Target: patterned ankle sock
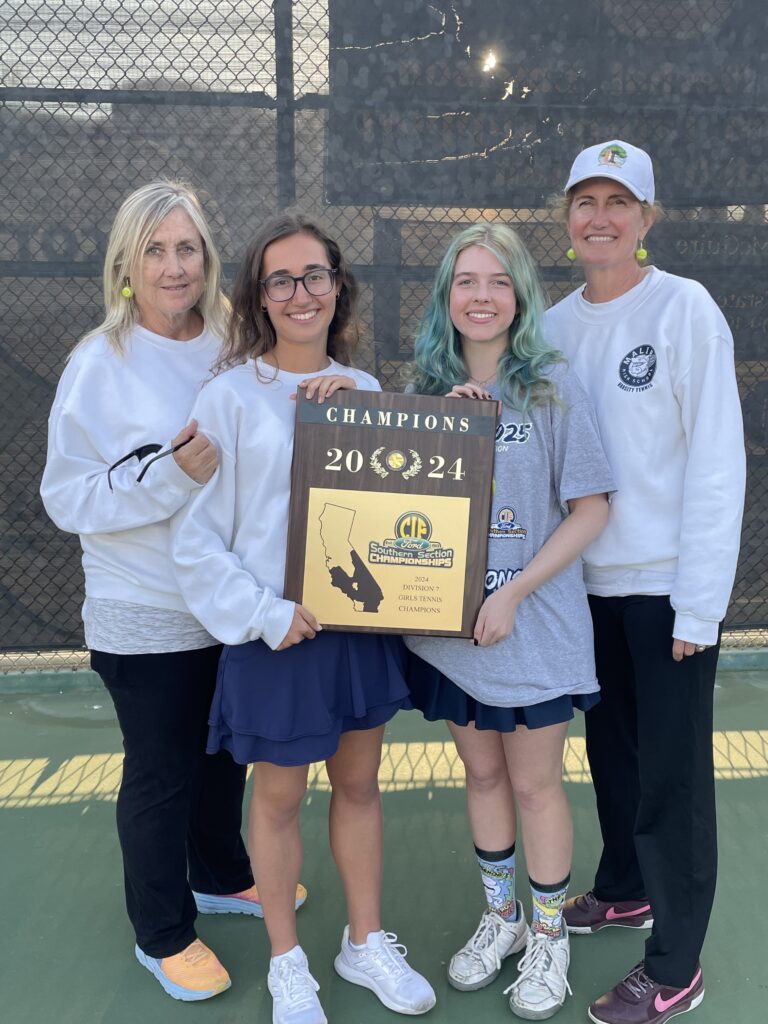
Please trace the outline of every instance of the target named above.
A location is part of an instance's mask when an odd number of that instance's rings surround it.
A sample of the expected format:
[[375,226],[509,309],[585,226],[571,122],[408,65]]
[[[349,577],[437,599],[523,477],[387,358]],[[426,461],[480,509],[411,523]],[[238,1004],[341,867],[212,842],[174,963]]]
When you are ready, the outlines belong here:
[[488,908],[506,920],[513,921],[517,916],[515,893],[515,843],[508,849],[496,852],[486,851],[475,847],[476,854],[485,891]]
[[570,880],[570,873],[563,881],[552,885],[540,884],[536,882],[529,876],[529,882],[531,890],[533,914],[531,924],[531,930],[557,938],[561,933],[562,921],[562,910]]

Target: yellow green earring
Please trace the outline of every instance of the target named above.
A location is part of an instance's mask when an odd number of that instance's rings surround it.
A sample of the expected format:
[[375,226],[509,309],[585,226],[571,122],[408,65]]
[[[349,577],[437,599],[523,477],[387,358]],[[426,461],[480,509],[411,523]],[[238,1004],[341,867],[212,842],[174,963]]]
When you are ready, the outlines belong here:
[[638,262],[641,262],[647,259],[648,255],[648,252],[644,246],[642,239],[638,245],[635,255]]
[[576,255],[575,250],[570,246],[566,251],[566,256],[568,260],[572,262],[576,260]]
[[130,284],[128,279],[126,278],[123,286],[120,293],[122,297],[127,300],[133,297],[134,292]]

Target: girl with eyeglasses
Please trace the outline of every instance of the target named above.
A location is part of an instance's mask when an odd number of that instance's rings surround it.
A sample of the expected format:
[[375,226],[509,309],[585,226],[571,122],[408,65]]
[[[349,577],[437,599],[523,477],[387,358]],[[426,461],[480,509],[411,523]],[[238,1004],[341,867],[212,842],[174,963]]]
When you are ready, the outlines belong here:
[[308,375],[320,379],[320,399],[342,387],[381,390],[375,378],[348,365],[356,342],[356,283],[336,243],[315,224],[300,215],[285,213],[264,224],[248,247],[234,287],[232,320],[215,379],[203,389],[193,414],[221,452],[218,472],[177,516],[173,526],[176,571],[186,602],[212,634],[225,642],[210,720],[209,751],[228,750],[239,764],[253,764],[254,786],[249,825],[250,850],[272,948],[268,977],[274,1024],[326,1024],[317,986],[297,937],[293,894],[302,862],[299,815],[311,762],[325,761],[332,788],[330,811],[330,845],[344,885],[349,919],[334,966],[342,978],[372,990],[386,1007],[405,1014],[426,1013],[436,1002],[430,983],[410,968],[395,936],[381,929],[382,813],[377,779],[384,725],[401,708],[410,706],[404,675],[404,654],[400,638],[375,634],[322,632],[313,611],[283,597],[296,389]]

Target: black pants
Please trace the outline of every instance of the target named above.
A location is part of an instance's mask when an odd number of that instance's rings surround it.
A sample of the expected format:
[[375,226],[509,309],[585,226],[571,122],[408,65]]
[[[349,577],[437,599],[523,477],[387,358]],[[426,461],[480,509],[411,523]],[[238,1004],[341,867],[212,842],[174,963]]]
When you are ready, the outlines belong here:
[[246,768],[236,764],[227,753],[206,756],[207,719],[215,683],[220,646],[197,650],[163,654],[119,655],[91,651],[91,666],[102,678],[114,702],[123,737],[125,755],[122,781],[117,801],[117,826],[123,856],[127,910],[141,950],[158,959],[181,951],[195,939],[196,910],[192,890],[220,895],[242,891],[254,883],[248,857],[240,833]]
[[601,688],[601,702],[586,713],[587,751],[595,789],[604,848],[593,887],[597,898],[608,901],[649,900],[655,923],[646,944],[645,963],[649,976],[659,983],[683,988],[693,979],[708,923],[715,891],[717,852],[712,736],[714,683],[719,645],[676,662],[671,656],[674,613],[666,596],[589,597],[594,626],[597,673]]

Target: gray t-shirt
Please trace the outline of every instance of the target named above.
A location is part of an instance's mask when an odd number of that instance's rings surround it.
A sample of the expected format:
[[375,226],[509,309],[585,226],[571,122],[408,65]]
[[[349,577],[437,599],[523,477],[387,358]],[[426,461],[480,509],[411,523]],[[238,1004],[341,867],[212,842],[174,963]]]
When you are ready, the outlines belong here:
[[[485,587],[487,596],[519,574],[568,514],[567,500],[614,490],[613,478],[601,445],[594,411],[577,377],[562,364],[555,365],[549,374],[556,386],[560,401],[529,408],[525,414],[503,405],[497,432]],[[478,701],[497,707],[530,706],[563,695],[595,692],[598,688],[595,673],[592,629],[580,558],[524,599],[518,609],[514,629],[507,638],[489,647],[475,647],[470,639],[408,635],[404,640],[410,649],[438,669]],[[489,390],[496,400],[500,394],[494,384]]]

